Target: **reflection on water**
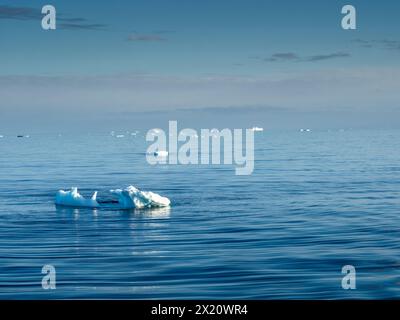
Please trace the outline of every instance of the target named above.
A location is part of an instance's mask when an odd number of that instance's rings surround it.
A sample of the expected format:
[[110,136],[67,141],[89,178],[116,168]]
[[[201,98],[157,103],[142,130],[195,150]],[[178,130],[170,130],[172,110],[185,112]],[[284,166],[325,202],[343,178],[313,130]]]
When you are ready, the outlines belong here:
[[[157,207],[153,208],[128,209],[113,209],[120,214],[130,215],[134,215],[139,217],[156,218],[169,218],[171,211],[171,207]],[[101,214],[102,209],[96,208],[75,208],[67,206],[55,205],[56,211],[58,214],[74,216],[76,220],[79,217],[81,211],[85,213],[90,213],[94,216]],[[111,210],[108,207],[107,210]]]
[[171,211],[171,207],[160,207],[158,208],[136,209],[129,211],[129,212],[134,214],[138,216],[141,216],[149,218],[168,218],[170,215]]

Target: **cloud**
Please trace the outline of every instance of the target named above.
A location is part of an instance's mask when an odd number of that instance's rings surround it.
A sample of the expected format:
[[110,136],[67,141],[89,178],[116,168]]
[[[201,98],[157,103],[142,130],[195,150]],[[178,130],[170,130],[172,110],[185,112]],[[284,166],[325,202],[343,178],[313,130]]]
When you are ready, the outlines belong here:
[[[344,58],[352,56],[348,53],[342,52],[338,52],[326,54],[318,54],[309,56],[305,56],[303,57],[295,53],[291,52],[287,52],[283,53],[275,53],[268,57],[261,60],[268,62],[315,62],[339,58]],[[261,59],[257,57],[256,59]]]
[[4,5],[0,5],[0,19],[4,19],[25,20],[30,20],[40,18],[41,12],[38,10],[33,8],[27,7],[13,7]]
[[[17,20],[25,20],[29,21],[34,20],[40,20],[43,16],[40,9],[29,7],[17,7],[2,5],[0,5],[0,19]],[[78,29],[83,30],[99,30],[104,28],[108,25],[103,24],[93,23],[88,22],[87,19],[80,17],[71,17],[65,16],[61,14],[57,14],[57,26],[61,29],[67,29],[74,30]]]
[[136,33],[128,36],[127,40],[130,41],[134,41],[151,42],[164,41],[167,39],[157,34],[136,34]]
[[83,30],[81,29],[88,30],[99,30],[103,29],[107,27],[107,25],[103,24],[98,24],[80,23],[61,23],[57,25],[62,29],[70,29],[68,30],[78,29]]
[[351,55],[348,53],[340,52],[336,52],[338,53],[327,54],[315,55],[304,58],[304,61],[308,61],[313,62],[325,60],[340,58],[350,57]]
[[371,41],[359,39],[355,39],[351,41],[357,44],[362,47],[366,48],[370,48],[374,46],[372,45]]
[[300,59],[298,55],[294,53],[290,52],[286,52],[288,53],[276,53],[265,59],[265,61],[275,62],[276,61],[289,61],[298,60]]
[[351,42],[353,42],[364,48],[375,48],[391,50],[400,50],[400,40],[390,40],[386,39],[378,40],[369,40],[359,39],[355,39]]

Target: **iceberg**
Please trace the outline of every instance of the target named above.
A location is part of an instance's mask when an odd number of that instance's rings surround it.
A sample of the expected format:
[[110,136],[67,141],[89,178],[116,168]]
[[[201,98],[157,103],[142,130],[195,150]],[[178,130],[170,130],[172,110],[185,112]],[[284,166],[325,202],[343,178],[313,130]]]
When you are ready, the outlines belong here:
[[141,191],[133,186],[130,186],[123,190],[119,189],[109,191],[113,194],[118,196],[118,202],[121,207],[125,209],[141,208],[162,207],[166,207],[170,205],[170,200],[157,194],[150,191]]
[[77,188],[73,187],[70,191],[59,190],[56,195],[56,199],[55,202],[58,206],[59,205],[78,207],[85,207],[96,208],[100,206],[98,202],[97,201],[97,191],[95,192],[91,198],[92,199],[87,199],[80,195]]
[[[158,208],[166,207],[170,206],[171,201],[167,198],[159,195],[150,191],[142,191],[133,186],[130,186],[122,190],[123,189],[110,190],[110,194],[118,196],[118,200],[113,202],[112,208],[117,209],[125,209]],[[97,200],[97,190],[89,200],[79,194],[78,189],[75,187],[69,191],[59,190],[56,194],[55,204],[63,206],[76,207],[101,208],[101,207],[108,208],[110,203],[109,201],[102,202]]]

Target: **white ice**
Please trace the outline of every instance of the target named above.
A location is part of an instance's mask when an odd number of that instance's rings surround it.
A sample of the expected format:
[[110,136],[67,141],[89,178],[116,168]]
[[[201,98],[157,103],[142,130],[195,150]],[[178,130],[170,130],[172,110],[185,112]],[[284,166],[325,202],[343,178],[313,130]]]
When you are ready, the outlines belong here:
[[[118,197],[118,204],[112,207],[118,209],[152,208],[168,207],[170,204],[170,200],[155,193],[148,191],[141,191],[133,186],[130,186],[123,190],[122,189],[110,190],[110,192]],[[56,195],[55,204],[60,205],[74,207],[86,207],[95,208],[102,207],[102,202],[97,200],[97,190],[93,195],[91,199],[87,199],[80,195],[77,188],[73,188],[69,191],[59,190]],[[107,208],[107,204],[103,205]]]
[[75,187],[69,191],[59,190],[56,195],[56,196],[55,204],[60,205],[78,207],[86,207],[95,208],[100,206],[96,199],[97,197],[97,191],[95,192],[94,193],[91,199],[87,199],[80,195],[77,188]]
[[133,186],[130,186],[123,190],[119,189],[115,190],[111,190],[110,192],[118,196],[118,201],[120,206],[126,209],[137,208],[163,207],[170,206],[170,200],[155,193],[148,191],[141,191]]

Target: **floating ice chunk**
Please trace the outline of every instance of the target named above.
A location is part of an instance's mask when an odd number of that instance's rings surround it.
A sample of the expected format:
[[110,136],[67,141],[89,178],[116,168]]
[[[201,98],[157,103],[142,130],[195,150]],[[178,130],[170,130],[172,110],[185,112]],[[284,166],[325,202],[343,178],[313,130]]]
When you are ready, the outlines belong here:
[[0,135],[0,138],[4,138],[4,136],[2,135]]
[[126,136],[122,134],[118,134],[120,135],[116,135],[116,138],[123,138]]
[[[158,208],[170,206],[170,200],[155,193],[148,191],[142,191],[130,185],[128,188],[124,189],[110,190],[111,193],[118,196],[118,204],[112,205],[112,209]],[[58,205],[73,207],[80,207],[99,208],[103,207],[108,208],[108,202],[102,202],[97,200],[97,190],[89,200],[80,195],[77,188],[73,188],[69,191],[59,190],[56,195],[55,203]]]
[[77,188],[75,187],[69,191],[59,190],[56,195],[56,199],[55,203],[58,205],[70,206],[75,207],[86,207],[95,208],[100,206],[98,202],[97,201],[97,191],[95,192],[91,198],[92,199],[87,199],[80,195]]
[[264,130],[263,128],[259,127],[256,126],[256,127],[251,128],[251,130],[257,132],[257,131],[260,132]]
[[119,189],[115,190],[110,190],[110,192],[118,196],[118,201],[120,206],[125,209],[138,208],[164,207],[170,206],[170,200],[155,193],[148,191],[141,191],[133,186],[130,186],[123,190]]

